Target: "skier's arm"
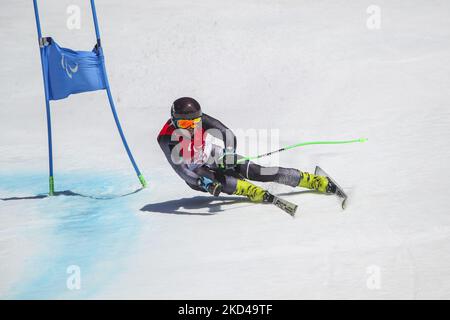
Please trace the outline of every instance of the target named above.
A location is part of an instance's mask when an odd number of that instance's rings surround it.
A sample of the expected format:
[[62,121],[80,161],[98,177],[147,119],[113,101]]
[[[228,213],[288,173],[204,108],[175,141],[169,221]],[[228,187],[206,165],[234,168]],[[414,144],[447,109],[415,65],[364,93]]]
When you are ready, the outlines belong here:
[[[202,119],[202,125],[205,130],[208,130],[208,133],[224,142],[225,149],[227,153],[235,153],[237,141],[234,133],[220,121],[206,114],[203,114]],[[209,130],[214,129],[216,130]]]
[[189,169],[187,165],[183,163],[179,164],[174,163],[172,159],[171,155],[174,145],[171,144],[171,138],[167,136],[158,136],[158,142],[164,153],[168,161],[177,174],[190,185],[196,185],[215,196],[218,196],[222,190],[222,186],[220,182],[211,179],[205,176],[201,176]]
[[189,170],[188,166],[184,163],[178,164],[174,163],[171,154],[173,148],[176,142],[171,141],[171,136],[158,136],[158,142],[166,157],[168,161],[177,174],[184,180],[189,184],[193,185],[197,185],[199,178],[201,177],[191,170]]

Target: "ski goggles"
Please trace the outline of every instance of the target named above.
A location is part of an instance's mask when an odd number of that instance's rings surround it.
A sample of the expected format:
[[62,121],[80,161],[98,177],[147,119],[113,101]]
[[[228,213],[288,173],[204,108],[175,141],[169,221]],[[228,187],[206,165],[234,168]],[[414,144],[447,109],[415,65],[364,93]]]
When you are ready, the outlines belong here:
[[175,123],[178,128],[185,129],[195,128],[200,121],[201,121],[201,117],[197,117],[199,118],[189,119],[179,119],[175,121]]

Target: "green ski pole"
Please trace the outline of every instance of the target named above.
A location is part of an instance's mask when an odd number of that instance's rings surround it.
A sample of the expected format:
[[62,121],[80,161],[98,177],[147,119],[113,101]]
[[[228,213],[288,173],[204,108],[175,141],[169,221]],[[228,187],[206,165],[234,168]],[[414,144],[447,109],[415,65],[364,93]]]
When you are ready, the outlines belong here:
[[[255,160],[281,152],[299,147],[310,145],[323,145],[340,144],[359,143],[357,142],[362,143],[368,141],[368,139],[366,138],[361,138],[357,139],[348,140],[328,141],[314,141],[298,143],[296,144],[287,146],[280,149],[263,154],[255,156],[251,156],[238,159],[236,163],[236,164],[240,164],[245,162],[248,161]],[[223,159],[224,156],[230,155],[229,152],[228,154],[224,154],[219,160]]]

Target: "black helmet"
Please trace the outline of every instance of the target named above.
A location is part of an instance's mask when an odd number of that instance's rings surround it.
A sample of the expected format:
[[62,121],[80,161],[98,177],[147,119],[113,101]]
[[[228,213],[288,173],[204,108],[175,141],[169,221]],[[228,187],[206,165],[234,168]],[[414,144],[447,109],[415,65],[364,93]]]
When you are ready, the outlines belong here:
[[176,119],[194,119],[202,116],[202,113],[200,105],[195,99],[188,97],[183,97],[174,101],[171,110],[171,117],[173,122]]

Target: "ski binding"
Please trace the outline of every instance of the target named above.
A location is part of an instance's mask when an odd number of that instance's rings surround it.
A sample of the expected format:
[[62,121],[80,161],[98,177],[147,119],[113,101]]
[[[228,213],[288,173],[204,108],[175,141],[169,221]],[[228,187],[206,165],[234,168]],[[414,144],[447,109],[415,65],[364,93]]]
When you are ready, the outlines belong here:
[[343,210],[346,208],[346,204],[347,198],[348,198],[346,194],[343,190],[330,175],[327,174],[323,169],[318,166],[316,166],[314,175],[318,175],[325,176],[330,180],[336,185],[336,195],[340,198],[342,199],[341,206]]

